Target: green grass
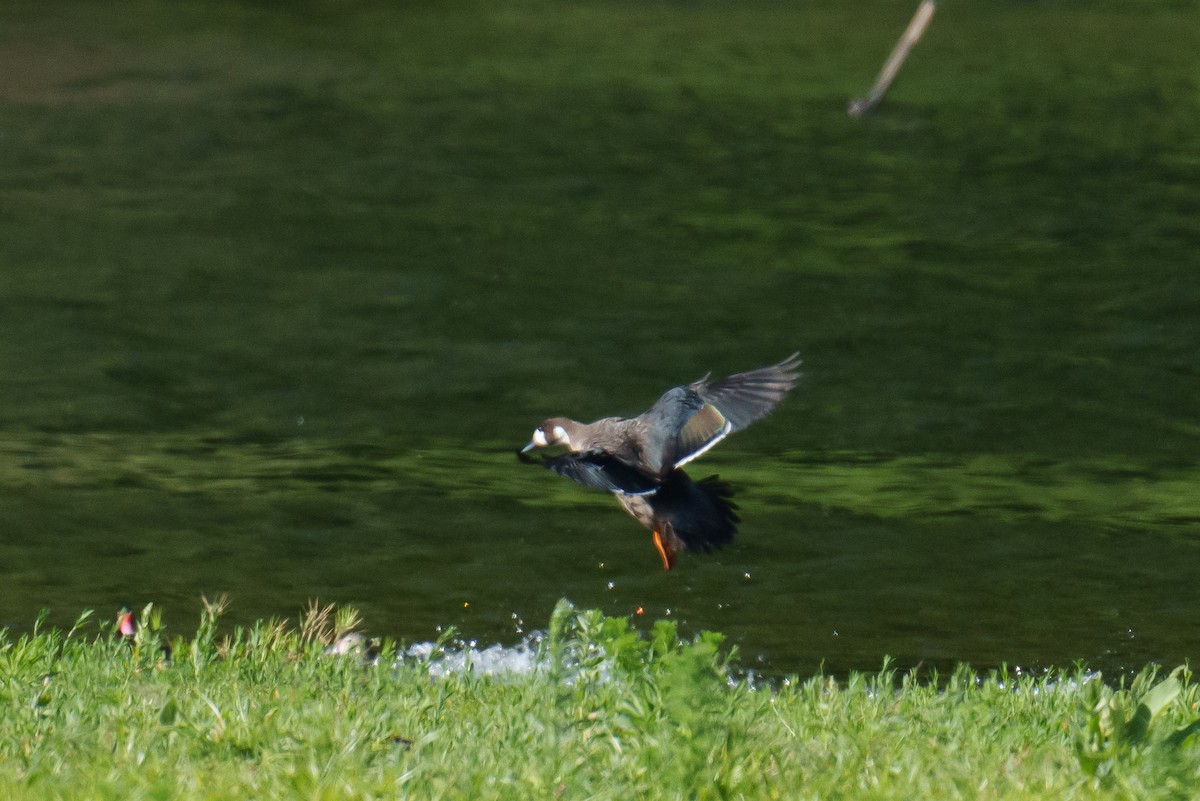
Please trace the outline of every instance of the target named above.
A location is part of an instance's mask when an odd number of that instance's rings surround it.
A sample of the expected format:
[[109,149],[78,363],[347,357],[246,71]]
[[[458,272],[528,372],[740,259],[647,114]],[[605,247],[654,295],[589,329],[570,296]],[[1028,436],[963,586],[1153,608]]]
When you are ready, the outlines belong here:
[[661,621],[641,635],[624,619],[576,609],[562,601],[550,622],[535,672],[494,676],[463,672],[430,678],[430,658],[397,660],[396,644],[382,642],[377,663],[323,654],[325,645],[355,626],[354,614],[312,609],[296,629],[275,620],[217,635],[219,608],[206,606],[194,639],[174,638],[171,658],[164,657],[161,618],[152,610],[130,642],[84,617],[72,632],[41,631],[18,638],[0,634],[0,796],[9,799],[446,798],[485,799],[1187,798],[1200,780],[1199,688],[1183,668],[1166,677],[1147,671],[1118,688],[1080,669],[1035,677],[996,672],[980,677],[965,667],[945,676],[894,673],[786,680],[771,688],[736,678],[720,636],[708,632],[682,643],[672,623]]

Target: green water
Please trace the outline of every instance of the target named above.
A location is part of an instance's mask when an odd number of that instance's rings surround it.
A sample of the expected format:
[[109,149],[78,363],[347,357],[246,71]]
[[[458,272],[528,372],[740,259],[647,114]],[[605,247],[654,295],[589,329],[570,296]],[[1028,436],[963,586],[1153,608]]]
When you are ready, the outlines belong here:
[[[0,624],[22,629],[45,607],[53,620],[154,601],[177,632],[193,628],[201,594],[231,596],[233,621],[294,614],[312,597],[359,606],[373,632],[419,641],[452,623],[480,642],[511,641],[545,621],[559,596],[616,614],[666,615],[729,634],[750,665],[777,672],[876,668],[886,654],[903,664],[1133,667],[1200,656],[1200,135],[1200,5],[946,2],[875,117],[848,119],[846,100],[864,94],[913,9],[906,3],[545,2],[421,4],[136,3],[115,15],[92,3],[14,2],[0,9]],[[804,382],[774,415],[694,463],[735,482],[744,520],[736,546],[663,574],[647,535],[609,499],[517,462],[512,454],[546,415],[637,414],[672,384],[774,362],[800,349]]]

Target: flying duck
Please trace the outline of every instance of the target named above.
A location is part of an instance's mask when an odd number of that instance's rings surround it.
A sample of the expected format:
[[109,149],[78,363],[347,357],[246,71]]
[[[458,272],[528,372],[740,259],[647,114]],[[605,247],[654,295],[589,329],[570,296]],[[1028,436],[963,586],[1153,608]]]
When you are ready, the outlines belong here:
[[587,424],[559,416],[545,420],[535,430],[531,440],[517,455],[523,462],[538,463],[528,454],[535,449],[562,446],[568,451],[540,462],[549,469],[586,486],[612,492],[625,510],[651,531],[665,570],[673,568],[677,551],[709,552],[731,542],[739,521],[730,486],[713,476],[694,482],[681,468],[734,432],[742,429],[771,412],[799,379],[797,353],[782,362],[710,382],[710,374],[693,383],[668,390],[649,410],[634,418],[607,417]]

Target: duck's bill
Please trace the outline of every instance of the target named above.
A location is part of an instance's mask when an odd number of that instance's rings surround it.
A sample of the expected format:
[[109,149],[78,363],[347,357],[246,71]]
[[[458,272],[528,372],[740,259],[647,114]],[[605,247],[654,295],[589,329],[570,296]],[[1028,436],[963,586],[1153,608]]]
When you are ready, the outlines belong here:
[[531,442],[521,449],[516,453],[518,460],[524,463],[536,463],[538,460],[529,453],[536,448],[536,444]]

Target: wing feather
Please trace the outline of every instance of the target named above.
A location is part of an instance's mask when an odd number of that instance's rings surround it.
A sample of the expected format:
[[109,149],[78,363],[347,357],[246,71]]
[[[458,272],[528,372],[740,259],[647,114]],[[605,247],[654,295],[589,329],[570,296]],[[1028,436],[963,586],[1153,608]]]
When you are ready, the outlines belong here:
[[729,421],[713,404],[704,404],[684,423],[679,432],[676,444],[676,460],[673,465],[677,468],[686,464],[705,453],[728,435],[734,429]]
[[658,482],[635,468],[599,450],[579,453],[568,453],[545,459],[542,465],[554,472],[590,488],[631,495],[645,495],[654,493],[658,488]]
[[680,467],[701,456],[731,433],[742,429],[771,412],[796,383],[799,363],[798,356],[794,355],[777,364],[733,375],[710,383],[709,375],[691,384],[670,389],[645,413],[635,421],[644,433],[642,461],[645,470],[660,477],[669,469]]
[[688,389],[696,393],[703,402],[716,407],[732,426],[731,431],[741,430],[771,412],[794,386],[799,377],[799,365],[798,354],[794,354],[778,364],[733,375],[709,384],[705,378],[690,385]]

